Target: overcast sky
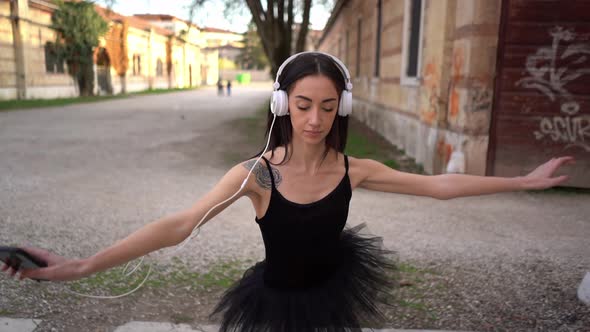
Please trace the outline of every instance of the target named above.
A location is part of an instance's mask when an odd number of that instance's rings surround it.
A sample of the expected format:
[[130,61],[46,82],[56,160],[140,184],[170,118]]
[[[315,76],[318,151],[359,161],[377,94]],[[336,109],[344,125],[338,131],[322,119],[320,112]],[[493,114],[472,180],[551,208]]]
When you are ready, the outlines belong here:
[[[191,0],[117,0],[112,10],[125,15],[142,14],[148,13],[153,14],[169,14],[187,20],[188,18],[188,11],[187,7],[191,2]],[[244,15],[239,15],[229,18],[224,17],[224,0],[209,0],[195,15],[193,22],[200,26],[212,27],[229,30],[236,32],[245,32],[251,17],[250,13],[245,4]],[[320,5],[315,5],[311,11],[310,18],[312,29],[322,30],[329,17],[330,12]],[[98,0],[97,3],[104,6],[104,0]]]

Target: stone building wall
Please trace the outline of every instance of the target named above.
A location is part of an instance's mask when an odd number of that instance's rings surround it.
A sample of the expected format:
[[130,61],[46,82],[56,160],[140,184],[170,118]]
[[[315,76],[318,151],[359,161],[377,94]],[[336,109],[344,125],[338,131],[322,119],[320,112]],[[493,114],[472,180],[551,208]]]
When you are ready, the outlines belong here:
[[378,1],[340,0],[327,26],[318,50],[334,54],[344,61],[351,73],[353,83],[354,116],[362,120],[395,145],[402,148],[430,173],[444,173],[454,151],[462,151],[465,155],[465,173],[484,174],[492,106],[493,83],[501,0],[423,0],[420,46],[417,79],[408,78],[402,71],[407,62],[408,54],[408,36],[410,17],[411,0],[382,0],[379,58],[377,62]]

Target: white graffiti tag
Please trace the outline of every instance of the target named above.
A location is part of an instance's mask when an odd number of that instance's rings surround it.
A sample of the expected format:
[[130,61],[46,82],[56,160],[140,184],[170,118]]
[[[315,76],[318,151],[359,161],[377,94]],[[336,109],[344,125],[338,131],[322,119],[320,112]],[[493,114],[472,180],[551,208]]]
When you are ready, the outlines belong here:
[[[553,141],[558,142],[568,143],[565,147],[565,149],[576,146],[581,148],[590,153],[590,115],[575,116],[577,117],[567,116],[544,117],[541,121],[539,130],[534,132],[536,139],[539,140],[546,136],[550,137]],[[571,112],[571,109],[580,106],[576,103],[571,103],[567,103],[562,105],[561,109],[563,113]],[[569,108],[570,110],[563,110]]]
[[[561,27],[556,27],[549,32],[553,39],[552,46],[539,48],[536,53],[528,56],[526,63],[526,71],[531,75],[516,82],[516,86],[522,86],[525,88],[536,89],[548,96],[551,101],[555,101],[557,94],[569,99],[571,98],[570,92],[566,90],[564,86],[570,82],[585,74],[590,74],[590,67],[569,70],[568,65],[578,65],[587,61],[590,54],[590,44],[573,44],[568,46],[559,57],[558,53],[561,41],[572,41],[575,37],[575,33],[569,30],[565,30]],[[567,61],[569,57],[569,61],[567,65],[557,68],[556,65],[557,60]]]
[[[590,59],[590,44],[569,44],[562,53],[558,53],[561,41],[573,41],[576,33],[558,26],[550,31],[553,41],[551,47],[542,47],[534,54],[528,55],[526,63],[526,70],[530,76],[517,80],[516,85],[540,91],[552,101],[563,100],[560,108],[561,116],[545,117],[541,118],[538,130],[534,131],[535,139],[540,140],[547,137],[556,142],[566,143],[565,149],[572,147],[579,147],[590,153],[590,116],[579,114],[580,106],[578,102],[574,101],[571,93],[566,89],[565,85],[585,74],[590,74],[590,65],[582,65]],[[559,59],[563,65],[557,69],[556,64]],[[570,67],[579,67],[574,70]]]

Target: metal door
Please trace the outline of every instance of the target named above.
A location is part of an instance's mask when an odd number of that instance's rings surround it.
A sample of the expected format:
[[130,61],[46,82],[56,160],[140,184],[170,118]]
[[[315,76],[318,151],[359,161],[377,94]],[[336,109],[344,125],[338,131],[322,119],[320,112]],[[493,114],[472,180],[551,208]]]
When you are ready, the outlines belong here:
[[577,158],[576,165],[565,169],[572,177],[566,185],[580,187],[590,187],[590,1],[534,0],[504,0],[500,27],[495,92],[487,170],[489,175],[508,176],[524,175],[544,161],[555,156],[571,155]]

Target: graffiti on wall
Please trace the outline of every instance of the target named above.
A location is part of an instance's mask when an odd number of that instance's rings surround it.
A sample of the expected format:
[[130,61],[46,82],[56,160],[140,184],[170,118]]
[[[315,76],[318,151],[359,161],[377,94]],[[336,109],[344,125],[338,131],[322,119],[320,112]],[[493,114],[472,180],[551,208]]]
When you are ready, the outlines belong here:
[[440,106],[440,98],[438,92],[439,83],[440,79],[440,75],[436,65],[434,61],[429,61],[426,65],[424,71],[424,83],[423,85],[425,88],[424,92],[425,96],[425,100],[423,103],[424,106],[421,111],[421,117],[426,123],[431,124],[435,121],[436,117],[439,112]]
[[492,105],[492,91],[484,84],[480,82],[476,81],[473,85],[469,90],[469,104],[468,109],[472,112],[477,112],[490,110]]
[[[482,78],[468,78],[468,86],[466,89],[466,97],[463,108],[465,111],[472,112],[478,112],[491,110],[493,94],[487,83]],[[462,97],[459,91],[458,85],[461,81],[466,79],[463,71],[466,64],[464,50],[462,47],[458,47],[454,50],[453,57],[451,80],[451,85],[449,101],[449,114],[451,117],[455,117],[459,114],[461,107],[461,99]]]
[[456,87],[457,82],[462,79],[463,75],[462,73],[462,69],[464,65],[464,52],[462,48],[458,47],[453,54],[452,74],[451,81],[452,86],[450,96],[449,114],[451,117],[455,117],[459,114],[459,110],[460,98],[459,93]]
[[576,43],[565,44],[575,40],[576,35],[572,30],[557,26],[549,31],[552,41],[551,46],[542,47],[527,57],[525,68],[528,75],[514,83],[524,88],[537,90],[547,97],[552,102],[558,101],[560,105],[560,116],[542,117],[540,121],[538,130],[534,131],[534,135],[537,140],[549,138],[555,142],[565,143],[564,149],[572,147],[579,147],[590,153],[590,115],[579,114],[580,106],[566,86],[569,83],[586,74],[590,74],[590,44]]

